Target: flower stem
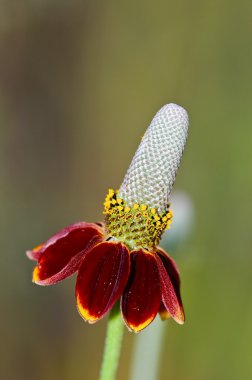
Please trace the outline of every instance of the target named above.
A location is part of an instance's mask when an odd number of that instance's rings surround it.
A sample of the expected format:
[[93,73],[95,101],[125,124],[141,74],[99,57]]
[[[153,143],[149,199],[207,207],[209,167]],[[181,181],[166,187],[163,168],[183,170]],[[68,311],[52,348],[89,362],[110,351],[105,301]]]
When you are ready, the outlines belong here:
[[103,357],[99,380],[115,380],[116,376],[116,373],[119,361],[121,346],[123,335],[124,329],[124,325],[120,314],[119,303],[117,303],[113,308],[110,313],[108,322],[107,331],[104,350]]

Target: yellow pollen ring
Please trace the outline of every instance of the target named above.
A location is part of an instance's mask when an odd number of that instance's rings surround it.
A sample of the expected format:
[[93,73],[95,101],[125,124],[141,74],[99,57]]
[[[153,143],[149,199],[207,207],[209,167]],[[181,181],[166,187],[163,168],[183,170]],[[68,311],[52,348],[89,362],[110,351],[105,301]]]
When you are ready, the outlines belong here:
[[148,248],[153,248],[158,244],[164,230],[170,228],[172,212],[169,209],[161,214],[159,214],[155,208],[151,208],[145,204],[138,204],[136,203],[131,207],[125,203],[123,199],[117,197],[117,192],[110,189],[108,194],[104,203],[104,210],[107,234],[123,242],[131,248],[135,249],[139,247]]

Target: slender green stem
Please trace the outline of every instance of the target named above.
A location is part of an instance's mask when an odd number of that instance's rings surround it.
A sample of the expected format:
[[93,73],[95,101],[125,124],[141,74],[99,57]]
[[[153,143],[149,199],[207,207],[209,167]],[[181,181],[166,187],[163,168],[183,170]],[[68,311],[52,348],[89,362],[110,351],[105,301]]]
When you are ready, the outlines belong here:
[[123,336],[124,326],[120,313],[119,304],[116,304],[110,313],[108,322],[107,331],[104,350],[103,357],[102,366],[101,368],[99,380],[116,380],[116,373],[119,361],[122,340]]

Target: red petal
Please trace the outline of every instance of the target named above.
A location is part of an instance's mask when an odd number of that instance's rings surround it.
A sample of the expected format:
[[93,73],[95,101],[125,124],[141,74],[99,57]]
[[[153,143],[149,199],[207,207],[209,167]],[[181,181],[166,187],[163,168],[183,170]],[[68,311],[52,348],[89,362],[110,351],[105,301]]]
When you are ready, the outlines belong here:
[[157,264],[156,255],[143,249],[131,252],[131,271],[128,283],[123,295],[121,302],[122,313],[125,322],[130,330],[138,332],[150,324],[155,317],[159,309],[161,302],[161,289]]
[[169,255],[167,255],[169,254],[159,247],[155,249],[161,259],[164,265],[170,276],[173,283],[176,288],[180,289],[180,275],[179,270],[175,262]]
[[85,255],[78,273],[76,288],[76,295],[78,311],[83,318],[90,323],[93,323],[102,318],[113,306],[122,293],[126,285],[128,279],[130,268],[129,250],[122,243],[104,242],[97,245]]
[[185,319],[183,307],[180,294],[180,279],[178,270],[174,261],[161,249],[157,249],[158,256],[157,257],[158,266],[161,284],[162,284],[162,300],[163,304],[171,316],[177,323],[182,324],[184,323]]
[[103,230],[95,224],[91,223],[80,222],[69,226],[59,232],[52,237],[45,243],[32,251],[29,251],[28,255],[34,259],[37,255],[38,265],[34,268],[33,277],[33,282],[42,285],[49,285],[54,284],[70,276],[78,269],[84,254],[104,238]]

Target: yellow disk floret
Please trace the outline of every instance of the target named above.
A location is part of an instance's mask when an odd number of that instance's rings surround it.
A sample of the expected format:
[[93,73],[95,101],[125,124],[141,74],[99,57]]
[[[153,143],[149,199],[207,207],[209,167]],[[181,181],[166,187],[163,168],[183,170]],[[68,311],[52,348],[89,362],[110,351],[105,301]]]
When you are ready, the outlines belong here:
[[151,248],[155,247],[158,243],[164,230],[170,228],[172,213],[169,209],[160,215],[155,208],[150,208],[145,204],[138,204],[136,203],[131,207],[125,203],[123,199],[117,197],[117,191],[110,189],[107,196],[106,196],[104,204],[104,210],[107,233],[117,239],[123,242],[131,248],[129,249],[134,249],[138,247]]

